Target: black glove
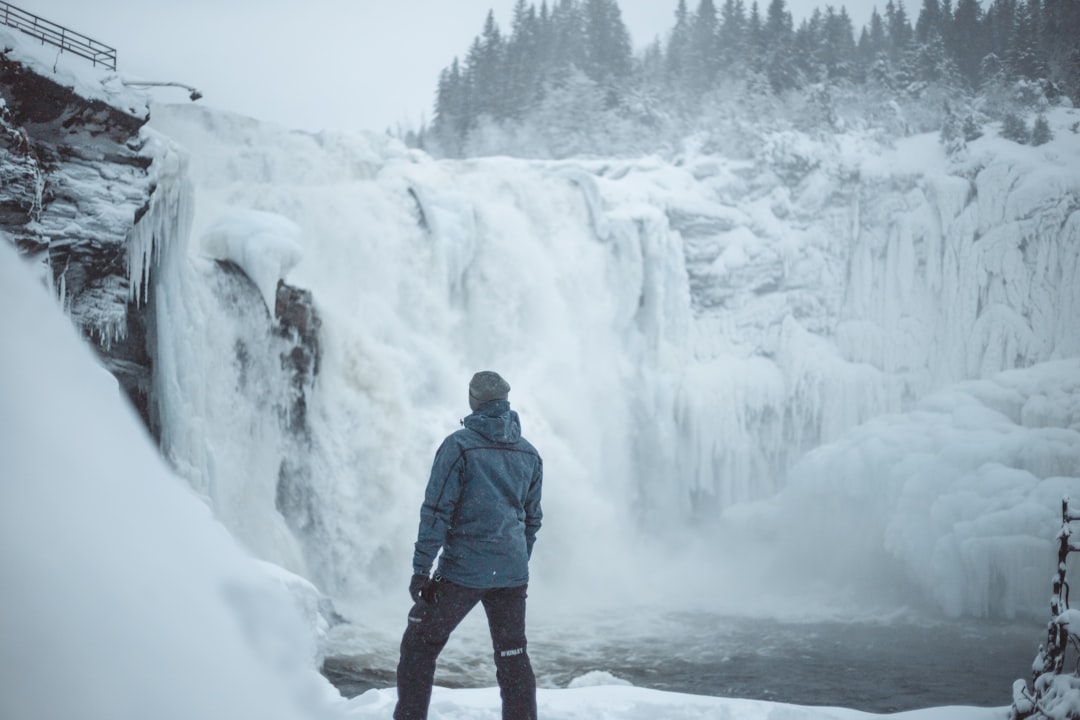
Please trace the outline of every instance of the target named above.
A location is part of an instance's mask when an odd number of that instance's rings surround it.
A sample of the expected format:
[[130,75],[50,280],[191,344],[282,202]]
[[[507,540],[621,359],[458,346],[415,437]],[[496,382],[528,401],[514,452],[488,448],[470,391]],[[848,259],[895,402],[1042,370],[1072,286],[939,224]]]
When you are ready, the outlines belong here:
[[429,577],[425,574],[414,574],[409,585],[409,594],[414,602],[419,602],[424,596],[426,588],[431,582]]

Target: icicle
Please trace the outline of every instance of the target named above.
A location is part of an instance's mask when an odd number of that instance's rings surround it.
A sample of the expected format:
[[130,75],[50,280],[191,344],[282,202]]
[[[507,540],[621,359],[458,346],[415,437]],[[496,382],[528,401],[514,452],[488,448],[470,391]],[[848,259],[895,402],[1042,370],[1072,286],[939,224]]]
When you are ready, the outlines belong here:
[[186,172],[186,162],[177,147],[147,128],[143,128],[144,152],[153,158],[150,171],[153,188],[147,210],[129,232],[127,239],[127,275],[129,282],[129,300],[140,306],[145,300],[144,294],[149,286],[151,274],[162,252],[162,244],[177,238],[183,238],[182,244],[186,247],[186,237],[190,227],[192,211],[190,197],[192,190]]

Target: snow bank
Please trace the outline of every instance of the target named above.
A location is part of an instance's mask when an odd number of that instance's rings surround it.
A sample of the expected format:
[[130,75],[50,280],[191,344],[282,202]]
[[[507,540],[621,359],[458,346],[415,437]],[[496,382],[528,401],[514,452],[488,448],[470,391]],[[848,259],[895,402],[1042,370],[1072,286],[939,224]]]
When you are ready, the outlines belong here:
[[[758,701],[695,696],[622,686],[599,686],[562,690],[538,690],[539,714],[547,720],[636,720],[678,719],[683,720],[868,720],[885,717],[895,720],[1000,720],[1005,711],[1001,708],[944,707],[898,713],[886,716],[838,708],[797,706]],[[429,715],[430,720],[497,720],[500,716],[498,689],[451,690],[435,688]],[[350,716],[356,720],[381,720],[390,716],[396,697],[393,691],[371,690],[349,702]]]
[[288,593],[243,553],[203,503],[166,467],[111,376],[100,367],[43,287],[35,286],[30,273],[7,242],[0,242],[0,303],[9,310],[0,316],[0,332],[7,340],[0,362],[0,452],[4,467],[0,493],[0,573],[4,578],[4,611],[0,616],[0,674],[4,679],[0,716],[8,718],[115,720],[137,718],[335,717],[336,692],[310,667],[312,637]]

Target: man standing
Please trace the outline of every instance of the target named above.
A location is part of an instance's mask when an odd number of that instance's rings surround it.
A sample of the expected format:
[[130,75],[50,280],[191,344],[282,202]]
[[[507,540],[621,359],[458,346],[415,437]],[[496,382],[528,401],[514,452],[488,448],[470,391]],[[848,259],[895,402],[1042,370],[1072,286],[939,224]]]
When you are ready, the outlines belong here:
[[409,590],[414,602],[403,638],[397,673],[398,700],[394,720],[424,720],[427,716],[437,658],[457,625],[478,602],[482,603],[488,620],[502,702],[502,720],[535,720],[537,716],[535,679],[526,649],[525,615],[528,563],[541,519],[542,460],[534,447],[522,436],[519,419],[508,403],[509,384],[496,372],[476,372],[469,385],[469,405],[473,412],[462,421],[463,428],[448,436],[437,451],[422,506],[413,562],[414,573]]

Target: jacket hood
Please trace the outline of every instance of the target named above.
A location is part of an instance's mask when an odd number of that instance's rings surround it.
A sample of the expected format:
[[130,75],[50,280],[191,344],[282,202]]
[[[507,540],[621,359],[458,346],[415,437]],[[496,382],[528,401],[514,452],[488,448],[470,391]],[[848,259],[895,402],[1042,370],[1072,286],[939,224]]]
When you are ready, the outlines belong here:
[[480,406],[471,414],[464,418],[462,422],[465,427],[478,433],[487,439],[494,442],[511,444],[517,442],[521,437],[521,429],[518,414],[510,408],[509,402],[505,400],[492,400]]

